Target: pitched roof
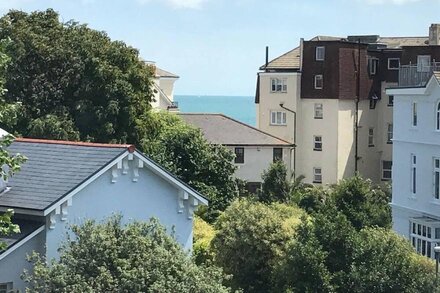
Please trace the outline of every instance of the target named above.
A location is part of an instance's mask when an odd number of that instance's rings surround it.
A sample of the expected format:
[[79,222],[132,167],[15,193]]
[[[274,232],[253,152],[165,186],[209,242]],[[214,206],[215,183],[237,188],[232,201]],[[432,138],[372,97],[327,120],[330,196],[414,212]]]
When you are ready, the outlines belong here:
[[179,76],[177,75],[162,69],[156,66],[156,71],[155,73],[157,77],[164,77],[175,78],[179,78]]
[[11,154],[15,154],[19,153],[24,155],[28,158],[26,162],[22,164],[20,171],[9,179],[10,190],[0,196],[0,206],[6,207],[36,210],[44,210],[97,172],[104,166],[128,150],[132,152],[135,148],[131,145],[121,145],[103,144],[83,143],[63,141],[40,140],[30,139],[22,139],[18,138],[8,148]]
[[241,145],[278,146],[291,146],[294,144],[264,132],[258,129],[221,114],[204,114],[182,113],[178,115],[189,124],[201,129],[206,139],[210,142],[215,144],[230,145]]
[[300,47],[297,47],[272,60],[268,63],[268,66],[262,65],[259,70],[265,70],[265,69],[269,70],[274,69],[299,69],[300,65]]

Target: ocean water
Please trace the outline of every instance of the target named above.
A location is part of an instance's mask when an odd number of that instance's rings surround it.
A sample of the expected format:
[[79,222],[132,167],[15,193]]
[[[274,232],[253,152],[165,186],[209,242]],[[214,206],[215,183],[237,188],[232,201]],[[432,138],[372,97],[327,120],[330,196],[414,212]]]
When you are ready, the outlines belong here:
[[254,100],[254,96],[208,96],[186,95],[175,95],[174,100],[178,102],[180,112],[185,113],[221,113],[252,126],[255,126],[256,122],[256,114]]

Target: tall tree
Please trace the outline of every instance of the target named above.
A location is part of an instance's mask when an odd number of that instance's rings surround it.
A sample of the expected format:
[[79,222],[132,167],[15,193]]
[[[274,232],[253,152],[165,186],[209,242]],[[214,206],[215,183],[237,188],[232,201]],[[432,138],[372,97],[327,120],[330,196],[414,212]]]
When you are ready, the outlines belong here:
[[0,19],[0,40],[11,39],[6,51],[12,57],[6,73],[6,102],[22,102],[21,113],[17,129],[22,135],[48,138],[110,142],[138,142],[137,124],[139,117],[149,110],[152,95],[151,82],[152,68],[146,65],[140,60],[138,51],[119,41],[112,41],[105,33],[91,29],[74,21],[60,22],[60,16],[54,11],[49,9],[42,12],[27,13],[19,11],[11,11]]

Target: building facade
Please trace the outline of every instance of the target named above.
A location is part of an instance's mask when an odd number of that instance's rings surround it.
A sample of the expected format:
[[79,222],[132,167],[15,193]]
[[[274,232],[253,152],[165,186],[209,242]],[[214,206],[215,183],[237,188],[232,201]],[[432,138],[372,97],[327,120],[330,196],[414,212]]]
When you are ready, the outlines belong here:
[[[357,172],[377,183],[392,180],[393,97],[384,92],[386,88],[397,85],[399,81],[399,69],[401,64],[425,64],[439,58],[440,50],[438,40],[429,40],[429,37],[381,37],[373,34],[372,36],[350,36],[346,38],[332,37],[316,37],[308,41],[301,40],[300,46],[272,60],[261,67],[257,77],[256,104],[257,128],[294,143],[296,147],[295,153],[294,172],[296,176],[305,175],[305,182],[321,184],[335,183],[344,178],[351,177]],[[438,24],[430,27],[431,33],[439,28]]]
[[174,99],[174,86],[175,82],[179,79],[179,76],[175,74],[162,69],[156,66],[154,62],[145,61],[146,64],[153,67],[155,74],[153,78],[153,100],[151,104],[153,109],[162,110],[166,110],[172,112],[179,112],[178,103]]
[[115,214],[121,214],[125,223],[131,221],[146,221],[155,216],[169,231],[173,231],[177,241],[187,250],[192,249],[193,214],[199,205],[208,205],[205,198],[129,145],[115,145],[71,142],[25,139],[16,139],[9,149],[12,154],[21,153],[29,159],[21,166],[21,171],[10,178],[0,191],[0,212],[11,208],[15,211],[14,222],[20,226],[21,233],[0,237],[0,241],[8,243],[7,249],[0,252],[0,289],[4,287],[7,293],[11,289],[24,291],[26,284],[20,277],[24,269],[31,270],[31,265],[25,257],[35,251],[49,260],[58,257],[58,249],[65,238],[69,225],[82,223],[89,218],[99,222]]
[[234,163],[237,167],[235,175],[238,178],[246,181],[248,189],[253,192],[261,185],[263,172],[269,168],[272,163],[278,160],[283,161],[287,168],[289,177],[293,167],[292,162],[294,145],[284,140],[264,132],[253,127],[221,114],[182,114],[178,115],[187,123],[201,129],[205,137],[210,143],[222,145],[229,149],[235,154]]
[[[410,240],[416,251],[428,257],[434,258],[434,247],[440,244],[440,82],[440,73],[432,74],[430,67],[426,72],[433,76],[429,79],[420,76],[425,75],[425,71],[421,71],[405,81],[405,86],[388,89],[387,93],[394,96],[394,128],[393,151],[393,186],[392,203],[393,229]],[[420,80],[427,85],[420,87]]]

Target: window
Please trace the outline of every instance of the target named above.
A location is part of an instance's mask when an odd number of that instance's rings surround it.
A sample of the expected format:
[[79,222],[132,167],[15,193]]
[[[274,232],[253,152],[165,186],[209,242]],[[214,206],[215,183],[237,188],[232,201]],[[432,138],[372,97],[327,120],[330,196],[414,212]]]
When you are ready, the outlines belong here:
[[388,69],[391,70],[398,70],[400,66],[400,58],[388,58]]
[[375,75],[377,72],[378,65],[379,63],[379,59],[374,57],[370,57],[369,59],[368,57],[368,66],[369,74],[371,75]]
[[417,126],[417,104],[418,103],[414,102],[412,104],[412,126],[415,127]]
[[282,111],[271,111],[271,125],[286,125],[286,112]]
[[388,96],[388,106],[391,106],[392,108],[394,101],[394,97],[395,96],[392,95]]
[[440,222],[430,218],[424,217],[422,218],[414,218],[410,220],[410,239],[411,243],[414,248],[418,253],[431,258],[435,258],[434,248],[440,241]]
[[434,158],[433,175],[433,182],[434,192],[433,192],[435,200],[436,199],[440,199],[440,158]]
[[314,88],[317,89],[322,89],[323,87],[323,75],[315,75],[314,78]]
[[387,181],[392,179],[392,161],[382,161],[382,180]]
[[317,46],[319,47],[316,47],[315,56],[316,61],[323,61],[325,58],[325,47],[321,46]]
[[280,161],[284,160],[283,159],[283,149],[281,148],[273,148],[273,162]]
[[244,148],[242,147],[236,147],[235,150],[235,157],[236,155],[234,162],[238,164],[243,164],[244,162]]
[[388,125],[387,123],[387,143],[390,144],[392,143],[393,135],[393,124],[389,123]]
[[13,287],[13,283],[11,282],[9,283],[0,283],[0,293],[6,293],[11,291]]
[[323,119],[323,104],[321,103],[315,103],[314,106],[314,118],[317,119]]
[[371,126],[368,130],[368,146],[370,147],[374,147],[374,128],[372,127]]
[[286,93],[287,91],[287,79],[283,78],[271,78],[271,92],[281,92]]
[[313,150],[316,151],[322,151],[322,136],[315,136],[313,137],[314,141],[314,145]]
[[313,183],[322,183],[322,172],[321,168],[314,167],[313,170]]
[[436,110],[436,130],[440,130],[440,102],[438,102]]
[[429,55],[418,55],[417,58],[417,72],[430,72],[431,67],[430,69],[431,56]]
[[416,187],[417,183],[416,179],[417,177],[416,168],[416,155],[412,154],[411,155],[411,190],[412,194],[416,195]]

